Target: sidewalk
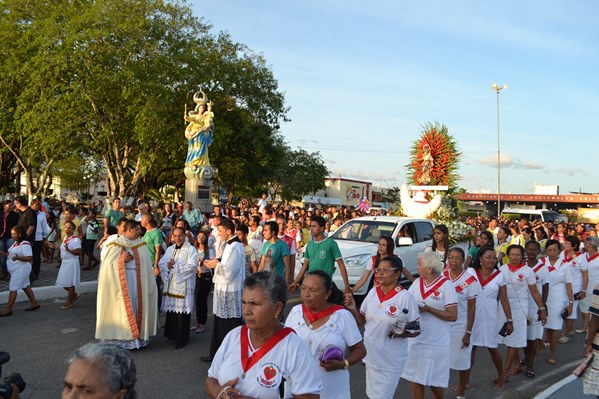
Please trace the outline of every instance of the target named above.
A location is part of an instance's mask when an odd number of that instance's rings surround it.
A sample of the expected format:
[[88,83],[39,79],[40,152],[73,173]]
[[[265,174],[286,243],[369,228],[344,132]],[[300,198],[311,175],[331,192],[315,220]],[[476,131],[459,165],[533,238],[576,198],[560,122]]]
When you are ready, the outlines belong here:
[[[33,282],[32,288],[37,299],[42,300],[46,299],[66,297],[66,292],[63,288],[54,286],[59,270],[57,267],[60,264],[56,261],[52,263],[46,263],[42,262],[39,279]],[[97,281],[99,265],[93,269],[88,271],[81,269],[81,285],[77,287],[77,293],[85,293],[96,292],[97,288]],[[8,300],[8,294],[9,280],[4,281],[0,281],[0,304],[5,304]],[[21,289],[17,297],[17,302],[29,301]],[[99,258],[99,251],[96,251],[96,257]]]

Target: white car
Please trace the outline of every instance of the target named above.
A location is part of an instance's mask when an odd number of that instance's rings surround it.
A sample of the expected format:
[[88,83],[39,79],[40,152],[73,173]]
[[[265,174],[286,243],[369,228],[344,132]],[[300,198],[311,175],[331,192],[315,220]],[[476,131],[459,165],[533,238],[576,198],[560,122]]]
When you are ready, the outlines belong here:
[[[366,269],[367,264],[372,263],[372,257],[376,255],[379,241],[382,236],[391,236],[396,246],[394,253],[402,260],[403,264],[412,274],[417,275],[417,256],[432,244],[433,229],[435,225],[433,220],[391,216],[367,216],[353,219],[339,227],[330,237],[338,243],[347,270],[349,282],[353,286],[360,278]],[[342,291],[344,284],[341,275],[337,268],[333,277],[335,283]],[[368,283],[364,284],[355,294],[363,296],[367,293],[373,274],[371,274]],[[303,259],[299,258],[296,273],[300,270]]]

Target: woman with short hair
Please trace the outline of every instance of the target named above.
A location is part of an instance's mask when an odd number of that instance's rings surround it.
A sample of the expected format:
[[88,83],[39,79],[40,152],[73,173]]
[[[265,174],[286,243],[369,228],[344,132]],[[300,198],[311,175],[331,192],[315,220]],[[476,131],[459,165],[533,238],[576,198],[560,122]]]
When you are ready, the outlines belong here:
[[579,300],[583,299],[586,294],[588,283],[588,272],[584,260],[585,255],[579,251],[580,245],[580,241],[578,237],[574,235],[567,235],[562,246],[563,252],[562,261],[566,267],[570,269],[572,276],[572,288],[574,301],[572,305],[572,309],[565,320],[565,326],[559,339],[558,342],[564,344],[570,341],[569,336],[573,333],[574,323],[577,318]]
[[[451,355],[450,362],[450,369],[459,371],[459,384],[454,388],[458,398],[464,398],[464,392],[468,377],[468,371],[470,368],[472,347],[471,342],[472,331],[475,318],[476,302],[480,287],[479,283],[473,275],[464,269],[465,255],[464,251],[458,247],[454,247],[449,250],[448,259],[448,268],[443,272],[443,276],[451,281],[456,291],[458,300],[457,321],[450,323],[450,329],[451,333],[450,346]],[[485,231],[483,233],[491,234]]]
[[97,397],[109,398],[134,399],[138,397],[134,388],[136,381],[136,370],[135,363],[129,351],[112,344],[104,343],[88,343],[77,350],[68,362],[69,366],[64,381],[64,387],[62,393],[62,399],[80,398],[88,395],[90,390]]
[[17,293],[19,289],[23,290],[31,302],[31,306],[24,310],[31,311],[41,308],[30,286],[30,281],[29,277],[31,272],[33,258],[31,244],[26,239],[27,235],[24,227],[20,225],[16,225],[11,230],[11,236],[13,243],[7,252],[0,251],[0,256],[7,256],[7,269],[10,274],[8,302],[4,310],[0,315],[0,317],[12,316],[12,308],[17,298]]
[[264,399],[276,399],[280,397],[279,388],[285,376],[292,397],[296,399],[317,399],[322,387],[318,367],[304,341],[294,333],[292,329],[281,324],[279,320],[288,298],[287,285],[283,278],[271,272],[261,271],[247,277],[244,283],[242,306],[245,325],[236,328],[228,333],[215,355],[205,382],[208,396],[213,399],[227,399],[241,396]]
[[451,281],[442,275],[444,264],[436,252],[426,251],[418,256],[418,272],[420,277],[415,280],[409,290],[416,300],[420,313],[420,323],[422,331],[420,335],[410,340],[409,344],[408,359],[401,377],[412,383],[412,398],[417,399],[423,399],[426,386],[430,387],[435,399],[439,399],[443,397],[444,388],[448,387],[450,364],[450,350],[451,322],[457,321],[457,296],[456,291]]
[[563,323],[562,315],[566,310],[569,314],[572,310],[574,300],[573,295],[571,270],[562,262],[562,258],[560,254],[560,243],[556,240],[552,239],[547,241],[546,248],[547,255],[546,262],[549,268],[549,292],[547,300],[548,318],[545,327],[546,332],[545,343],[545,347],[549,346],[550,352],[547,362],[552,365],[557,363],[555,355],[558,337],[558,331],[562,329]]
[[76,227],[75,223],[70,221],[66,221],[63,229],[65,236],[60,247],[62,260],[55,285],[64,288],[67,292],[67,302],[60,308],[64,310],[72,308],[79,297],[76,291],[76,286],[80,285],[80,255],[82,251],[82,247],[80,238],[74,234]]
[[527,345],[527,327],[529,300],[529,292],[539,309],[539,318],[544,326],[547,319],[547,312],[536,286],[536,279],[533,270],[525,265],[524,258],[524,248],[519,245],[510,245],[507,249],[507,255],[509,259],[509,263],[501,266],[500,270],[504,276],[504,280],[507,286],[508,299],[510,303],[512,319],[509,319],[504,313],[500,311],[498,317],[501,324],[506,323],[513,325],[513,333],[504,337],[499,335],[499,343],[505,344],[507,348],[505,368],[508,374],[513,375],[521,371],[519,363],[509,370],[510,365],[515,362],[517,352],[519,348],[525,348]]
[[351,313],[341,306],[328,301],[332,293],[331,287],[332,283],[331,277],[323,271],[316,270],[305,274],[301,287],[301,295],[302,303],[292,308],[286,321],[285,325],[293,329],[308,345],[310,351],[318,364],[323,385],[320,394],[321,399],[342,399],[351,397],[349,374],[348,367],[361,361],[367,353],[359,330],[355,320]]
[[[411,338],[420,333],[415,323],[419,318],[418,308],[414,297],[408,291],[402,288],[398,281],[401,275],[403,267],[401,260],[394,256],[388,256],[380,260],[377,270],[379,284],[370,290],[360,307],[358,311],[352,294],[346,294],[344,303],[347,308],[354,316],[358,324],[365,326],[364,335],[364,341],[367,352],[364,361],[366,368],[366,396],[371,399],[392,399],[408,357],[408,341],[404,338]],[[404,326],[409,322],[415,327],[408,331]]]
[[584,242],[584,247],[586,251],[583,258],[584,264],[584,269],[586,269],[588,277],[588,281],[585,294],[579,304],[583,321],[583,327],[574,331],[577,333],[586,333],[588,329],[589,319],[589,308],[594,288],[599,284],[599,238],[596,236],[587,236]]
[[[469,388],[469,377],[474,364],[477,347],[486,347],[490,353],[492,361],[497,371],[497,375],[494,380],[495,390],[502,391],[505,383],[505,372],[501,353],[498,348],[497,332],[503,327],[497,323],[497,315],[500,305],[508,319],[512,319],[511,309],[507,295],[507,290],[503,276],[497,267],[497,256],[495,250],[491,247],[484,247],[479,252],[480,266],[471,269],[481,288],[476,300],[476,315],[472,329],[472,346],[471,367],[464,382],[465,388]],[[513,324],[506,324],[506,334],[511,334],[513,330]]]

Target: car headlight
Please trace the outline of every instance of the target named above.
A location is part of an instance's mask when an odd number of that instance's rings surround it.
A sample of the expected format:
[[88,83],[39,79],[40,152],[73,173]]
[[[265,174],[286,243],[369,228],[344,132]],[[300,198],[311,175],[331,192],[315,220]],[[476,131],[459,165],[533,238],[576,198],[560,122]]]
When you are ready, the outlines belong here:
[[367,254],[362,254],[364,255],[359,255],[346,258],[344,258],[344,262],[347,268],[348,267],[360,267],[367,262],[371,255]]

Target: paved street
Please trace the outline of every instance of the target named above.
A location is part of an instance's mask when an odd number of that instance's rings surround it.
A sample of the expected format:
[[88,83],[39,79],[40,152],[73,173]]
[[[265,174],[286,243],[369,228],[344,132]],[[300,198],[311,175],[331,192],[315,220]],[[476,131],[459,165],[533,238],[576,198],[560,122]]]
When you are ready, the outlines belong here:
[[[61,299],[43,300],[41,310],[31,313],[22,311],[27,307],[28,303],[18,303],[15,307],[13,316],[0,319],[0,351],[10,351],[11,361],[3,367],[3,376],[15,371],[21,372],[28,384],[22,398],[56,398],[60,396],[62,379],[66,370],[66,359],[77,348],[94,339],[96,294],[83,294],[75,307],[67,311],[60,310]],[[172,343],[162,336],[162,329],[147,349],[133,353],[138,369],[138,379],[137,388],[140,398],[206,398],[202,385],[209,365],[200,361],[200,357],[207,353],[210,340],[211,325],[209,321],[208,330],[203,334],[192,333],[190,344],[181,350],[175,351]],[[552,367],[546,363],[546,352],[540,353],[535,370],[538,376],[531,380],[520,374],[511,378],[506,385],[506,391],[501,395],[494,391],[491,381],[495,374],[489,355],[485,350],[480,350],[473,375],[473,386],[467,392],[468,398],[531,398],[551,385],[567,376],[579,360],[583,343],[583,336],[575,335],[570,343],[558,347],[558,365]],[[352,397],[364,399],[364,368],[360,365],[351,366]],[[41,282],[52,281],[57,270],[53,266],[43,265]],[[396,393],[395,398],[410,398],[408,384],[402,380]],[[575,393],[567,396],[552,396],[556,398],[578,398]],[[452,373],[452,384],[456,382],[456,375]],[[452,398],[456,395],[449,392],[445,397]],[[577,389],[572,384],[564,389]],[[297,303],[298,298],[294,297],[291,302]]]

